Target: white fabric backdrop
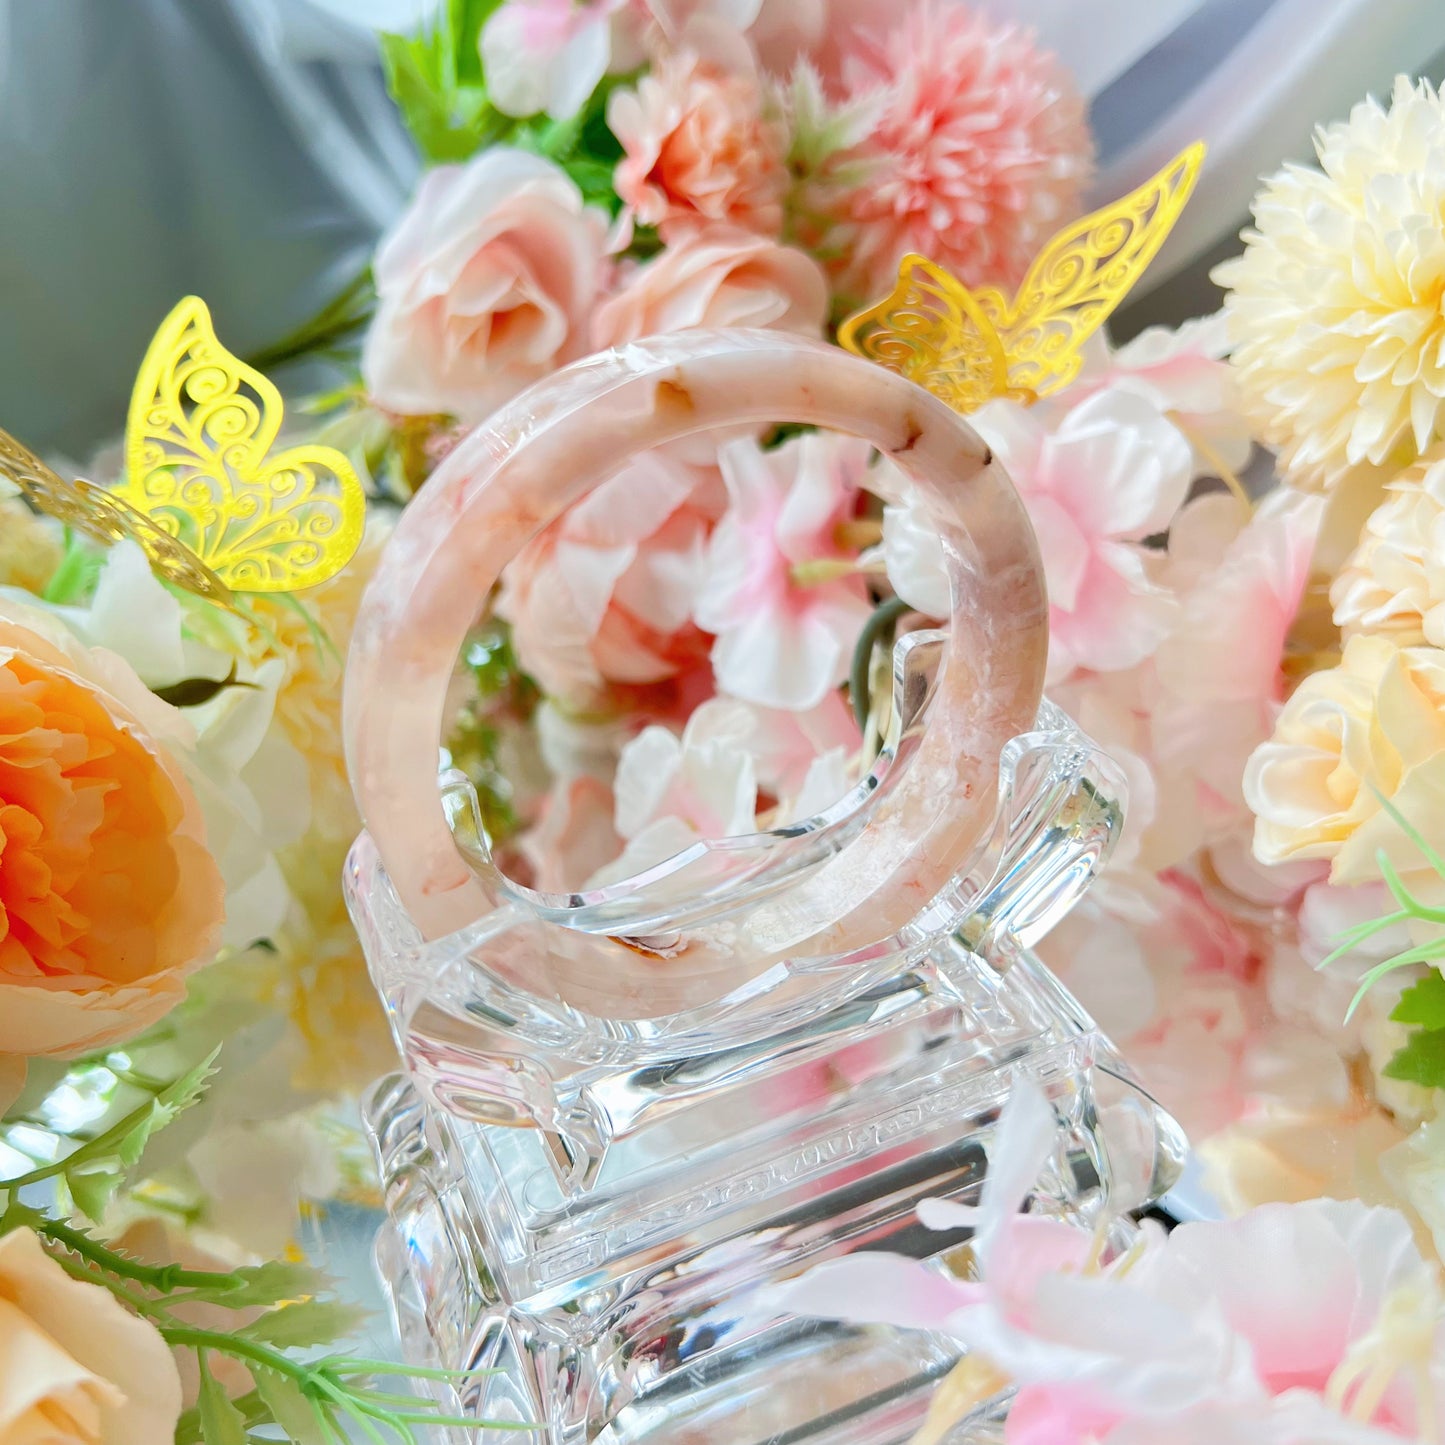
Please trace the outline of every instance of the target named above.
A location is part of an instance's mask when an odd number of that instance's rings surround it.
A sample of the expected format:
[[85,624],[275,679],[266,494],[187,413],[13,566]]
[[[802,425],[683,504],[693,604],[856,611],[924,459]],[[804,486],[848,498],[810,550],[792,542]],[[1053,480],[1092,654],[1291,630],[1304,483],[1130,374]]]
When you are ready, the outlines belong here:
[[[415,175],[415,158],[383,92],[371,26],[404,26],[429,0],[0,0],[0,192],[6,207],[0,254],[0,422],[38,445],[81,451],[120,426],[126,380],[155,322],[182,293],[195,290],[211,300],[224,336],[242,352],[273,342],[316,310],[358,270],[381,227],[403,202]],[[1382,91],[1399,69],[1428,73],[1445,44],[1443,0],[977,0],[994,13],[1028,22],[1071,64],[1091,98],[1101,151],[1100,198],[1130,188],[1188,140],[1203,135],[1212,149],[1197,196],[1151,275],[1144,310],[1166,314],[1208,304],[1202,262],[1238,229],[1258,175],[1288,157],[1306,157],[1313,122],[1340,115],[1366,90]]]
[[275,341],[308,318],[360,270],[380,228],[404,201],[415,175],[415,157],[385,94],[371,31],[345,26],[292,0],[0,0],[0,323],[0,424],[33,444],[80,454],[121,427],[128,383],[153,328],[180,296],[194,291],[211,301],[222,337],[243,354]]

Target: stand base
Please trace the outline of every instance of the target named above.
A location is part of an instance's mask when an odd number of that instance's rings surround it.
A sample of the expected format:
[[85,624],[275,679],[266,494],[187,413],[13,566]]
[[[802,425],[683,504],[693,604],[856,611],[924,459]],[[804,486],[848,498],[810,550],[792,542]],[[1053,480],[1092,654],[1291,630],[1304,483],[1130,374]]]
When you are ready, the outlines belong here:
[[[499,1127],[456,1118],[427,1103],[400,1074],[380,1081],[366,1107],[389,1213],[376,1252],[411,1363],[500,1373],[468,1379],[446,1406],[480,1422],[455,1440],[516,1441],[518,1432],[486,1430],[482,1420],[536,1423],[536,1445],[903,1445],[922,1424],[935,1387],[959,1359],[957,1345],[937,1335],[781,1317],[768,1303],[769,1288],[826,1259],[866,1249],[939,1259],[966,1242],[969,1232],[928,1232],[915,1219],[917,1202],[930,1197],[976,1203],[987,1166],[985,1148],[1015,1074],[1026,1071],[1044,1085],[1059,1118],[1058,1146],[1029,1209],[1091,1223],[1103,1209],[1139,1207],[1177,1179],[1185,1145],[1176,1125],[1136,1085],[1104,1036],[1029,952],[1002,977],[952,939],[897,977],[913,996],[924,974],[940,1014],[883,1024],[875,1007],[867,1035],[761,1076],[751,1075],[615,1149],[591,1187],[564,1193],[534,1129]],[[967,1439],[990,1440],[1006,1406],[996,1401],[971,1420]]]

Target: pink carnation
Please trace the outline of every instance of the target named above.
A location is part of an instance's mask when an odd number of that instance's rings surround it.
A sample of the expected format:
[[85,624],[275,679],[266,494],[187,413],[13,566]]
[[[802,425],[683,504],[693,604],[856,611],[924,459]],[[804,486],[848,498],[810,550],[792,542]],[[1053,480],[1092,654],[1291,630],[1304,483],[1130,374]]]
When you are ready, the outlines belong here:
[[835,222],[840,286],[853,296],[870,298],[892,288],[899,260],[910,251],[921,252],[954,272],[965,284],[1016,284],[1045,240],[1077,212],[1092,170],[1093,148],[1083,101],[1064,68],[1022,29],[998,24],[947,0],[921,0],[904,20],[884,36],[860,32],[844,70],[851,99],[882,91],[885,97],[873,132],[845,158],[854,163],[839,170],[848,180],[822,205]]
[[632,90],[615,91],[608,104],[608,124],[626,152],[615,171],[616,192],[641,223],[659,227],[665,237],[675,236],[682,227],[708,221],[732,223],[753,231],[776,235],[782,223],[782,196],[788,180],[785,164],[786,130],[778,116],[769,114],[754,76],[727,71],[686,51],[667,57]]

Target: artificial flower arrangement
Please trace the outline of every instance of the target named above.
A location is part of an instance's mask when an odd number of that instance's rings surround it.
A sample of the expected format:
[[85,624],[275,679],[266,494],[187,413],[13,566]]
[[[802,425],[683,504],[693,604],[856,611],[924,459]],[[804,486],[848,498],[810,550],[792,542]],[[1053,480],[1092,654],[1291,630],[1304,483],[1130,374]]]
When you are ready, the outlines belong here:
[[[1445,1196],[1437,1100],[1445,1079],[1440,770],[1445,753],[1440,177],[1445,174],[1445,106],[1421,84],[1320,133],[1320,164],[1269,181],[1220,314],[1112,347],[1096,329],[1050,386],[1020,385],[1007,301],[1082,209],[1093,147],[1068,70],[1021,33],[950,3],[456,0],[432,29],[384,39],[391,87],[431,168],[362,280],[301,339],[317,347],[366,322],[359,377],[298,448],[329,446],[335,495],[372,494],[366,527],[343,505],[341,566],[276,589],[207,540],[195,510],[147,492],[144,447],[98,462],[101,498],[6,452],[22,495],[0,502],[0,1142],[0,1339],[39,1363],[0,1403],[5,1429],[86,1441],[241,1440],[266,1423],[305,1445],[355,1425],[409,1439],[436,1411],[368,1382],[376,1362],[314,1353],[351,1321],[293,1249],[299,1203],[367,1189],[340,1101],[389,1065],[390,1045],[342,906],[338,875],[357,824],[339,750],[340,659],[388,522],[471,424],[568,361],[662,331],[769,326],[859,346],[930,285],[965,339],[947,385],[1024,497],[1050,591],[1049,692],[1129,773],[1128,830],[1100,889],[1045,943],[1045,954],[1191,1133],[1217,1199],[1240,1218],[1129,1245],[1009,1221],[1038,1166],[1040,1110],[1025,1088],[1011,1104],[975,1236],[977,1280],[928,1289],[886,1259],[868,1279],[806,1277],[791,1307],[953,1331],[974,1353],[940,1394],[936,1438],[976,1399],[1015,1383],[1009,1440],[1387,1440],[1433,1428]],[[884,639],[946,612],[938,542],[903,479],[847,438],[785,431],[639,455],[516,560],[462,662],[449,755],[475,782],[488,835],[511,871],[547,889],[636,872],[696,840],[807,816],[836,797],[877,747],[873,699]],[[170,456],[159,470],[184,479],[198,459]],[[1259,446],[1279,459],[1262,487]]]

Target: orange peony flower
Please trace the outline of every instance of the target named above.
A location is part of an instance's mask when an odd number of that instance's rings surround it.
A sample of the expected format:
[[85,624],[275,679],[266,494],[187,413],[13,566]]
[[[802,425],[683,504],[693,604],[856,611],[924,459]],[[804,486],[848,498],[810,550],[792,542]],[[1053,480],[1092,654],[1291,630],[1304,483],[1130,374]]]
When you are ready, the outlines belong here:
[[8,609],[0,613],[0,1054],[67,1055],[105,1047],[131,1036],[167,1012],[184,995],[184,974],[213,956],[224,911],[220,872],[206,846],[199,804],[175,762],[156,745],[113,689],[141,685],[118,658],[42,635]]

